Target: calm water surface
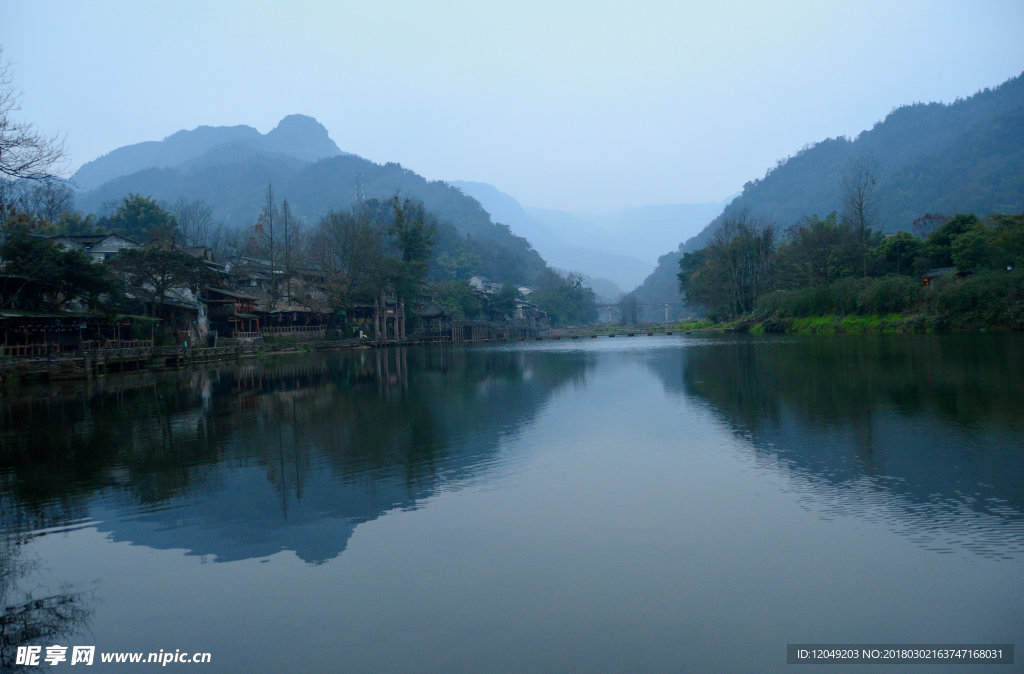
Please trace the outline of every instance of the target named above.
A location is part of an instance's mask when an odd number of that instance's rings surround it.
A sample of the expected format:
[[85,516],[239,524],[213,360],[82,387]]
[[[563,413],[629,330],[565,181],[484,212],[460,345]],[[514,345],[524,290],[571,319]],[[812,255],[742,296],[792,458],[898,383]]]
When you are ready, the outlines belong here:
[[[0,590],[4,604],[2,657],[12,658],[16,644],[96,645],[98,651],[209,651],[213,665],[170,668],[211,671],[776,671],[786,669],[786,643],[1024,643],[1024,345],[1019,336],[751,340],[660,336],[533,343],[457,350],[428,348],[277,357],[208,370],[129,376],[5,397],[0,404]],[[985,671],[1019,671],[1019,664]]]

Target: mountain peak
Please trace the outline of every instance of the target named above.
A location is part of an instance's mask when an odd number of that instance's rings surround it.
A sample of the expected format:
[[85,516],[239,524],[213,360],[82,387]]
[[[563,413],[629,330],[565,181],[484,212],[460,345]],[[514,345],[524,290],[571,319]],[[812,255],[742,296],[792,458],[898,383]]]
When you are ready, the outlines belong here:
[[290,114],[283,118],[275,128],[262,137],[260,145],[265,149],[283,153],[309,161],[313,161],[342,154],[342,152],[330,137],[326,128],[313,117],[301,114]]
[[122,147],[83,165],[71,181],[83,190],[94,189],[115,178],[151,168],[171,168],[182,167],[202,156],[232,146],[244,147],[251,151],[282,155],[309,162],[344,154],[329,136],[326,128],[312,116],[292,114],[283,118],[273,130],[263,135],[250,126],[200,126],[191,130],[180,130],[159,141],[150,141]]
[[308,131],[312,131],[326,136],[328,133],[326,128],[315,118],[311,116],[297,113],[293,113],[284,117],[272,131],[267,134],[267,135],[294,130]]

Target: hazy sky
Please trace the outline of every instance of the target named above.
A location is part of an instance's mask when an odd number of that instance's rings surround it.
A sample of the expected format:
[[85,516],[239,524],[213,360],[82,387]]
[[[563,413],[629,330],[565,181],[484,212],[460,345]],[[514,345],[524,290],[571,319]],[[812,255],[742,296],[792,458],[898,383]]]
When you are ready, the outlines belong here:
[[901,1],[622,2],[465,2],[361,0],[357,2],[90,1],[0,0],[0,39],[15,87],[22,91],[20,118],[47,133],[65,135],[71,169],[122,145],[162,138],[180,129],[206,125],[248,124],[266,133],[287,113],[307,113],[321,121],[341,148],[378,162],[395,161],[431,179],[462,179],[489,182],[528,205],[594,213],[642,204],[720,201],[808,143],[866,130],[899,105],[922,101],[950,102],[1024,72],[1024,0]]

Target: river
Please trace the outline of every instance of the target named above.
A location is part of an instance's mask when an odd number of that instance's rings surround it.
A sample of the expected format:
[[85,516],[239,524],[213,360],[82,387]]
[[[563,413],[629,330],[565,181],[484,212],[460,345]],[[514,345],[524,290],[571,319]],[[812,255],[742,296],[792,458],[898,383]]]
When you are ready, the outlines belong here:
[[[489,346],[408,348],[279,356],[190,371],[133,374],[5,394],[0,407],[0,560],[5,660],[12,663],[18,645],[68,645],[68,660],[40,671],[72,668],[70,646],[92,645],[96,654],[117,652],[210,653],[210,665],[170,665],[170,670],[274,672],[291,671],[780,671],[786,669],[787,644],[1024,644],[1024,344],[1019,335],[911,336],[810,339],[665,335],[533,342]],[[893,665],[856,671],[900,671]]]

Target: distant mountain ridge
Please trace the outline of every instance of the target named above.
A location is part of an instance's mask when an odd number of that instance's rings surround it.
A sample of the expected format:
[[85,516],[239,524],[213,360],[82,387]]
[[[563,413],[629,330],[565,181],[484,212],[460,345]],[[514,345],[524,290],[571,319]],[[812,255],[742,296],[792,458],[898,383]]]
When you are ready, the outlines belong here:
[[629,291],[638,285],[653,269],[658,255],[669,243],[697,232],[708,220],[721,212],[725,203],[651,205],[632,208],[618,213],[598,216],[575,215],[562,211],[523,206],[513,197],[486,183],[470,181],[449,181],[455,186],[481,203],[497,221],[507,225],[518,235],[526,237],[550,264],[563,269],[582,272],[594,281],[594,290],[604,279],[615,284],[615,288],[604,287],[601,293],[609,300],[622,291]]
[[910,230],[915,219],[927,213],[1024,213],[1024,73],[1000,85],[951,104],[921,103],[897,108],[884,119],[852,140],[843,137],[823,140],[778,163],[763,178],[747,182],[742,193],[700,232],[660,258],[657,267],[636,291],[641,301],[650,305],[680,302],[676,281],[678,262],[683,254],[704,248],[724,221],[743,213],[770,221],[783,230],[809,215],[841,211],[841,177],[850,160],[864,156],[876,161],[877,228],[887,232]]
[[343,154],[322,125],[315,118],[294,113],[286,117],[266,135],[247,125],[218,127],[202,126],[192,130],[181,130],[160,141],[148,141],[119,148],[83,165],[72,178],[71,183],[82,190],[93,190],[114,179],[152,168],[172,168],[225,151],[244,149],[257,153],[277,154],[307,162]]
[[[443,181],[429,181],[396,163],[379,164],[339,150],[322,126],[311,117],[291,115],[265,136],[248,127],[206,127],[174,134],[163,141],[122,147],[83,167],[76,178],[81,185],[111,174],[105,183],[76,195],[76,206],[86,212],[100,213],[133,192],[170,205],[181,199],[204,202],[211,210],[213,218],[233,230],[255,224],[264,205],[268,185],[272,185],[278,203],[287,199],[291,214],[310,227],[329,211],[346,209],[361,199],[387,200],[396,195],[420,201],[439,222],[435,248],[459,274],[475,273],[529,285],[537,278],[547,264],[524,238],[513,235],[507,227],[495,224],[480,203]],[[326,158],[315,158],[324,153],[332,154]]]
[[509,226],[514,233],[527,239],[549,264],[565,271],[581,272],[588,277],[590,286],[605,301],[615,301],[624,289],[631,289],[651,268],[642,261],[625,255],[613,254],[590,247],[573,244],[554,227],[529,213],[515,198],[486,183],[452,180],[451,184],[478,201],[492,216],[496,221]]

